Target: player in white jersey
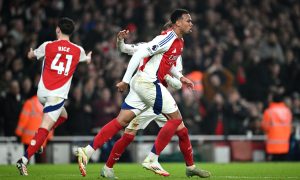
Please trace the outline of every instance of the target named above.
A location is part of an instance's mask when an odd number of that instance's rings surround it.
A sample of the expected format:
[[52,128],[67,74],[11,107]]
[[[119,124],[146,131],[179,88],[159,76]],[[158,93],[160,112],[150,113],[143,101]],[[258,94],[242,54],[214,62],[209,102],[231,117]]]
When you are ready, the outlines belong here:
[[[157,115],[150,109],[148,109],[148,110],[142,113],[137,117],[132,120],[126,128],[134,130],[145,129],[149,123],[153,120],[155,120],[155,121],[159,127],[163,126],[167,120],[162,114]],[[142,42],[143,43],[131,44],[125,44],[124,40],[127,36],[129,32],[128,30],[123,30],[118,33],[117,44],[117,48],[122,52],[132,56],[141,46],[146,46],[146,43]],[[165,77],[160,81],[164,84],[168,85],[175,89],[181,89],[182,85],[182,83],[177,79],[166,73]],[[176,69],[180,72],[182,72],[182,62],[181,55],[176,61]],[[166,28],[165,30],[166,30],[170,28]]]
[[[84,148],[84,152],[80,148],[78,154],[78,161],[80,172],[84,177],[86,174],[86,165],[89,157],[109,139],[119,131],[125,127],[137,116],[148,109],[151,108],[156,115],[163,113],[168,120],[159,133],[152,150],[153,154],[153,157],[149,157],[149,165],[157,168],[157,158],[160,153],[170,141],[177,128],[182,122],[182,118],[175,101],[167,89],[160,82],[166,75],[170,73],[178,79],[189,88],[193,88],[193,84],[190,80],[186,78],[173,66],[176,62],[177,58],[181,55],[183,48],[183,41],[182,36],[187,33],[191,32],[192,25],[191,18],[187,10],[177,9],[171,14],[172,28],[163,34],[158,36],[140,48],[135,52],[130,61],[122,82],[117,84],[118,90],[122,92],[128,88],[128,84],[130,83],[130,90],[121,108],[121,110],[118,116],[102,128],[91,143]],[[139,65],[137,73],[132,77],[134,72]],[[196,168],[194,166],[189,168]]]
[[65,99],[67,99],[73,75],[79,62],[87,61],[89,63],[91,59],[91,52],[86,55],[82,47],[79,46],[70,42],[70,37],[75,28],[73,20],[66,18],[61,18],[58,23],[56,30],[57,40],[45,42],[33,51],[32,47],[28,53],[28,59],[38,58],[36,59],[43,59],[43,66],[40,80],[39,82],[37,94],[40,102],[44,105],[42,121],[40,127],[31,142],[24,155],[18,160],[16,165],[21,175],[28,175],[27,168],[27,164],[31,157],[41,146],[47,137],[49,131],[56,127],[67,119],[67,113],[64,104]]
[[[124,135],[115,143],[109,157],[101,171],[101,176],[109,178],[116,178],[114,174],[113,168],[114,164],[118,161],[120,157],[128,145],[133,141],[136,134],[138,130],[146,128],[151,121],[155,121],[159,127],[162,127],[167,121],[166,117],[161,114],[158,115],[154,113],[152,109],[148,109],[133,119],[125,129]],[[182,123],[177,129],[176,133],[179,139],[180,148],[186,160],[187,170],[186,174],[193,176],[205,177],[209,174],[206,171],[196,168],[189,170],[189,166],[194,166],[193,153],[187,149],[191,148],[188,132],[182,121]],[[124,38],[128,37],[129,30],[123,30],[118,33],[117,40],[117,47],[120,51],[129,55],[133,55],[140,47],[145,45],[145,43],[131,44],[124,44]],[[162,168],[159,163],[156,163],[158,166],[153,166],[148,163],[146,158],[143,164],[142,164],[145,168],[155,172],[155,173],[167,176],[170,174]],[[168,74],[167,74],[162,81],[166,81],[168,85],[169,85],[175,89],[180,89],[182,86],[181,82],[177,79],[172,77]],[[177,59],[176,67],[181,73],[182,69],[182,61],[181,57]],[[172,28],[167,25],[172,23],[168,23],[164,26],[165,30]],[[187,143],[185,142],[189,142],[187,146],[183,146],[182,144]],[[149,155],[150,157],[152,152],[151,151]]]

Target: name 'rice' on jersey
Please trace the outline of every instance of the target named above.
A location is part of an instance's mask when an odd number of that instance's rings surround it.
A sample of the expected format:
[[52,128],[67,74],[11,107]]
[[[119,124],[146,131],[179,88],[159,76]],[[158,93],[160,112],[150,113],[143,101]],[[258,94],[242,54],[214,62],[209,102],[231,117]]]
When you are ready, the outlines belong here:
[[86,56],[85,52],[82,47],[70,42],[66,40],[58,40],[54,41],[48,41],[42,44],[42,45],[33,51],[38,60],[44,57],[42,72],[40,81],[38,87],[38,91],[37,93],[39,97],[49,97],[47,96],[59,97],[67,99],[71,83],[72,78],[76,68],[79,62],[86,61]]
[[152,81],[156,81],[157,79],[161,81],[164,79],[165,75],[169,73],[170,70],[173,65],[176,66],[176,62],[177,58],[181,56],[183,50],[184,42],[183,38],[178,38],[176,34],[173,30],[168,30],[170,31],[167,31],[163,34],[159,35],[152,40],[151,42],[147,43],[147,50],[149,53],[151,57],[150,58],[146,58],[142,61],[141,62],[139,68],[139,73],[142,73],[148,80]]

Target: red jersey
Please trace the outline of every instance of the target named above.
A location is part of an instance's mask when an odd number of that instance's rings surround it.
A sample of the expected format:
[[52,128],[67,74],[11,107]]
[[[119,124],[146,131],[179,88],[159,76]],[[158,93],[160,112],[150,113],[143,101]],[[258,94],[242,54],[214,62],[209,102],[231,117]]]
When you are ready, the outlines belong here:
[[50,96],[59,97],[67,99],[68,94],[70,87],[71,81],[74,73],[77,66],[80,61],[86,61],[87,57],[83,48],[69,41],[65,40],[59,40],[53,41],[43,43],[40,47],[33,51],[39,60],[44,57],[43,67],[41,77],[38,88],[38,96],[42,97],[46,97]]
[[[164,34],[158,36],[151,41],[145,44],[144,50],[145,49],[148,51],[144,51],[144,57],[150,57],[140,61],[140,59],[135,59],[135,56],[133,56],[133,62],[140,62],[139,70],[138,73],[143,75],[147,79],[153,82],[157,80],[164,82],[165,75],[169,74],[171,67],[174,66],[175,68],[177,59],[180,58],[183,50],[184,42],[182,38],[178,38],[176,34],[172,29]],[[123,79],[124,82],[129,82],[134,71],[134,68],[129,67],[126,72]]]

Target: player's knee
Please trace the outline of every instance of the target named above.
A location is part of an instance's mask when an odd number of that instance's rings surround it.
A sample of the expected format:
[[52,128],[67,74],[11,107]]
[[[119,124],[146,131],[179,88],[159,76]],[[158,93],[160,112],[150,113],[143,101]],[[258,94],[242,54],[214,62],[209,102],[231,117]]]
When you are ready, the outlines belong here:
[[61,114],[61,118],[62,117],[66,119],[68,118],[68,114],[65,108],[63,107]]
[[126,121],[126,119],[120,118],[118,117],[116,118],[119,123],[122,127],[124,127],[128,126],[129,122]]
[[116,119],[117,119],[117,120],[120,124],[120,125],[124,127],[128,126],[128,125],[135,116],[135,115],[132,111],[128,110],[122,110],[119,114]]
[[185,129],[185,126],[183,122],[183,120],[179,126],[178,125],[177,131],[179,131],[183,129],[184,127]]
[[47,113],[45,114],[44,114],[42,122],[40,126],[42,128],[49,130],[52,128],[55,123],[55,122],[51,116],[50,117],[48,113]]
[[67,113],[65,114],[61,114],[60,118],[61,117],[65,119],[68,119],[68,114]]
[[173,119],[169,120],[170,122],[171,123],[177,126],[177,127],[182,123],[182,119]]
[[165,114],[165,116],[166,116],[168,120],[179,119],[183,120],[182,119],[182,117],[180,112],[178,111],[180,110],[178,110],[174,112],[169,114]]

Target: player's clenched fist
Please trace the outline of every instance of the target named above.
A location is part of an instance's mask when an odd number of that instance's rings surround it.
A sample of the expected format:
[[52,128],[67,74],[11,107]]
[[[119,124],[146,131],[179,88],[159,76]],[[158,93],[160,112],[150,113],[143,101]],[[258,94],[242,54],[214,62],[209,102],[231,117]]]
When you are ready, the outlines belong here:
[[127,38],[128,34],[129,34],[129,30],[123,30],[121,31],[117,34],[118,41],[119,40],[121,40]]
[[127,90],[128,86],[128,84],[122,81],[122,82],[117,83],[116,86],[117,87],[119,92],[125,92],[123,91]]

